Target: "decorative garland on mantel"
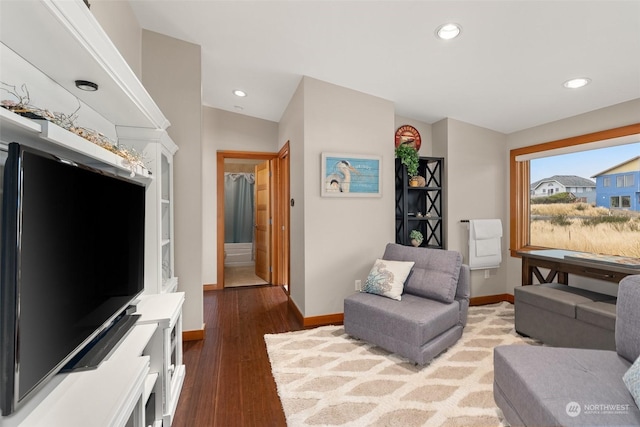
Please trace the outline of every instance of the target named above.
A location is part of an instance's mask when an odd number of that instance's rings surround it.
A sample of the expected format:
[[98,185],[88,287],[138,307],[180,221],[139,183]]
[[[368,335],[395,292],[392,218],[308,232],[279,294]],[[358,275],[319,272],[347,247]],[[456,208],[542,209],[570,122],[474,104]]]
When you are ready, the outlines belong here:
[[135,175],[135,171],[138,165],[146,169],[142,156],[136,150],[113,141],[103,134],[94,130],[75,125],[81,105],[71,114],[50,111],[30,104],[30,95],[25,83],[20,88],[23,94],[19,94],[18,87],[0,82],[4,86],[0,87],[18,100],[0,100],[0,106],[19,115],[30,119],[39,120],[45,120],[53,123],[123,158],[129,166],[132,172],[132,176]]

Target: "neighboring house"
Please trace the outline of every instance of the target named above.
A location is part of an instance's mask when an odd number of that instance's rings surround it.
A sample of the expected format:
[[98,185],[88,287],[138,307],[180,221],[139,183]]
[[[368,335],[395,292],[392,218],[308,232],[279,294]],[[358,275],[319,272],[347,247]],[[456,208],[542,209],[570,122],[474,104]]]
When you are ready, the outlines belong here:
[[531,198],[552,196],[551,195],[564,192],[573,194],[579,200],[581,199],[587,203],[591,203],[595,202],[596,192],[596,183],[589,179],[573,175],[554,175],[554,176],[542,179],[531,184],[530,189],[530,194]]
[[596,206],[600,206],[615,209],[627,209],[640,211],[640,156],[638,156],[603,171],[593,176],[596,180]]

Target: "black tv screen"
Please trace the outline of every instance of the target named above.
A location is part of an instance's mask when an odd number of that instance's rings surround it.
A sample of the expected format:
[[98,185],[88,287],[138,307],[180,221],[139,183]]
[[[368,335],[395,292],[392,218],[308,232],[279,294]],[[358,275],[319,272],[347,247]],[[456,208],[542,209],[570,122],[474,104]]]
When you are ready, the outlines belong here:
[[141,184],[70,162],[45,153],[16,144],[10,144],[4,172],[2,214],[2,239],[0,296],[2,313],[0,330],[2,414],[8,415],[31,393],[57,372],[117,317],[143,289],[145,198],[145,188]]

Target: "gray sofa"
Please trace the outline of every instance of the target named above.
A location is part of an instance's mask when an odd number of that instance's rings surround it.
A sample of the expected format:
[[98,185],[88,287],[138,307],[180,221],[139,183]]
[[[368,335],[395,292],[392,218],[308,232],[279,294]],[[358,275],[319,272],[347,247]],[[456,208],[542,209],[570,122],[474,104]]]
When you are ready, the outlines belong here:
[[546,345],[557,347],[586,348],[608,350],[615,350],[615,336],[616,298],[612,296],[577,288],[562,284],[551,283],[545,284],[516,287],[514,291],[515,313],[515,328],[518,333],[540,340]]
[[640,354],[640,275],[625,277],[619,284],[615,336],[616,351],[549,347],[525,345],[499,346],[494,349],[494,398],[506,421],[513,426],[640,426],[640,411],[633,398],[623,381],[623,376]]
[[462,264],[462,255],[454,251],[404,246],[391,243],[387,245],[382,259],[396,261],[411,261],[416,262],[405,282],[400,301],[374,294],[362,292],[351,295],[344,300],[344,327],[347,334],[372,343],[389,351],[405,357],[420,365],[425,364],[452,345],[461,337],[463,328],[466,324],[470,291],[468,266]]

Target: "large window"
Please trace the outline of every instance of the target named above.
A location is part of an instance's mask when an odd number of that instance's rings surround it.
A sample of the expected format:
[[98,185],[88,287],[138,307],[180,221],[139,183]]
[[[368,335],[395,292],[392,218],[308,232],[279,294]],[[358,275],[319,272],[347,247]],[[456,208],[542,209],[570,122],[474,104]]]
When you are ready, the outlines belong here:
[[[638,169],[633,169],[636,163],[627,164],[640,154],[640,124],[624,127],[568,139],[511,150],[511,242],[512,256],[517,250],[529,248],[555,248],[597,253],[640,257],[640,248],[637,244],[640,239],[640,204],[631,203],[638,197],[631,186],[624,188],[624,184],[633,183]],[[531,184],[539,185],[547,180],[556,181],[564,187],[566,191],[558,190],[554,194],[534,192]],[[623,189],[617,186],[618,177],[622,178]]]

